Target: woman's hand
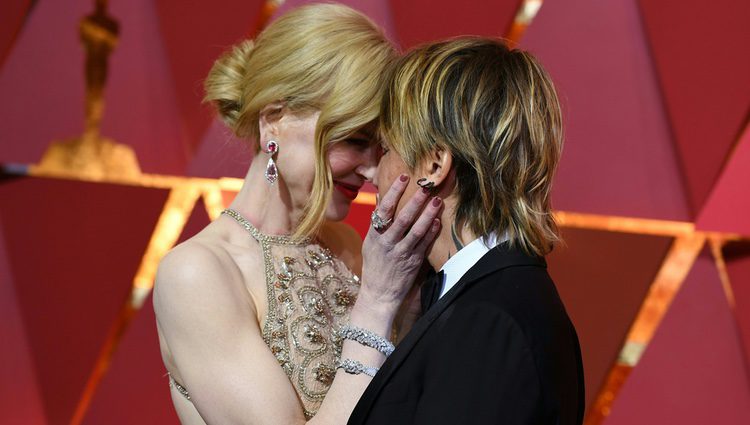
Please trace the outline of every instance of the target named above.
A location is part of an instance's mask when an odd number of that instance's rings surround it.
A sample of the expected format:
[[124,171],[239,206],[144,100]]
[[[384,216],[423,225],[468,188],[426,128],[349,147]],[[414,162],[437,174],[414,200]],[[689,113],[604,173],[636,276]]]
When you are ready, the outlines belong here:
[[[435,197],[430,197],[429,192],[421,189],[417,191],[399,213],[394,217],[396,207],[409,182],[408,176],[402,175],[392,185],[377,207],[377,214],[384,220],[392,219],[391,223],[386,229],[378,231],[371,227],[363,243],[363,262],[362,281],[356,309],[392,322],[398,308],[409,290],[424,261],[426,251],[437,235],[440,229],[440,220],[437,218],[442,207],[442,199]],[[353,310],[352,320],[356,315]]]
[[[395,316],[422,264],[426,251],[439,232],[440,223],[437,218],[442,206],[442,200],[435,198],[430,199],[429,193],[418,190],[397,215],[393,216],[399,201],[408,184],[408,176],[401,176],[392,185],[377,207],[377,215],[386,221],[393,217],[391,225],[380,230],[370,229],[363,243],[363,259],[362,282],[357,300],[350,313],[350,323],[384,337],[390,337]],[[367,374],[351,374],[338,369],[335,378],[318,413],[309,423],[323,424],[344,423],[349,416],[357,401],[371,380]],[[378,350],[346,338],[342,345],[341,358],[353,360],[369,367],[380,368],[386,357]]]

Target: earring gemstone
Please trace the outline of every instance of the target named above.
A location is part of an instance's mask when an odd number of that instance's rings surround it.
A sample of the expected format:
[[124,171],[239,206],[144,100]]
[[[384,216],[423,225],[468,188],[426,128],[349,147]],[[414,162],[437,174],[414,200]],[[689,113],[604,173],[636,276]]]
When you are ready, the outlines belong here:
[[278,178],[278,174],[276,165],[272,158],[269,158],[265,172],[265,177],[269,184],[274,184]]
[[278,151],[278,146],[277,142],[271,140],[267,142],[266,149],[266,153],[273,155],[274,154]]

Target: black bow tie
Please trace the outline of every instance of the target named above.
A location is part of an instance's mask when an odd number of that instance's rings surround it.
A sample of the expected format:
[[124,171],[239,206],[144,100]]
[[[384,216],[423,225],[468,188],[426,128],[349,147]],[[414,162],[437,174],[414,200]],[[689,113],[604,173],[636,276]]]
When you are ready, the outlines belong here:
[[420,298],[422,309],[422,314],[424,314],[430,307],[436,303],[440,296],[442,290],[444,275],[444,271],[441,270],[437,273],[431,273],[423,285],[422,285]]

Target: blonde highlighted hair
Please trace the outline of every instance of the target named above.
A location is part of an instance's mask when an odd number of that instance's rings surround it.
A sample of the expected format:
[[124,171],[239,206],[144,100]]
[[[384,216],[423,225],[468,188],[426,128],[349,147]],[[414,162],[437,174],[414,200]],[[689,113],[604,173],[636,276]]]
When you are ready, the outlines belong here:
[[255,41],[249,40],[240,43],[216,61],[205,82],[205,100],[215,104],[220,116],[229,128],[240,138],[259,140],[259,113],[265,106],[275,102],[283,102],[284,106],[295,112],[320,111],[315,133],[315,176],[309,202],[293,236],[299,238],[312,235],[320,228],[332,190],[332,176],[327,161],[327,151],[330,144],[345,139],[364,127],[376,121],[379,113],[385,70],[396,57],[396,51],[378,27],[362,14],[346,6],[335,4],[315,4],[297,8],[283,15],[261,32]]
[[467,226],[477,235],[507,232],[511,243],[519,245],[527,253],[541,255],[548,253],[559,238],[550,203],[550,193],[553,175],[559,160],[562,146],[562,121],[558,99],[551,79],[533,56],[523,51],[510,49],[500,40],[475,37],[464,37],[423,46],[410,52],[395,62],[382,104],[381,130],[392,149],[398,153],[412,171],[435,148],[447,149],[452,155],[456,176],[455,194],[457,198],[456,223]]

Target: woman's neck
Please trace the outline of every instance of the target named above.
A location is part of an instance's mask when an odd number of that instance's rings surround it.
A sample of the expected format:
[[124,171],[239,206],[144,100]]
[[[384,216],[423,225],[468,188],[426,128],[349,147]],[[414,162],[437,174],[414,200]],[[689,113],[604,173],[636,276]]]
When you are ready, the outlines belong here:
[[270,235],[288,235],[293,233],[295,227],[301,219],[303,212],[303,205],[295,206],[281,177],[271,186],[267,181],[264,174],[268,159],[261,155],[256,155],[253,159],[241,189],[230,205],[230,208],[237,211],[254,225],[262,233]]

